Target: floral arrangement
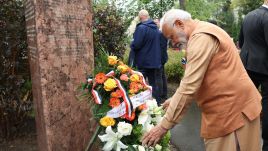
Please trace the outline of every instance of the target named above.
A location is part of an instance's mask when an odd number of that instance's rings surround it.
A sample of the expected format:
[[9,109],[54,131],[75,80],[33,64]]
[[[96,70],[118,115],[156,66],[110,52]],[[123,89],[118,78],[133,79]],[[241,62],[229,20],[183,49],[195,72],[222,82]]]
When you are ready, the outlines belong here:
[[143,134],[147,132],[159,122],[160,122],[164,112],[162,107],[158,107],[157,102],[152,97],[152,88],[146,84],[145,80],[142,74],[132,69],[122,62],[115,56],[108,56],[107,63],[103,72],[97,72],[94,77],[89,77],[86,83],[83,84],[83,90],[88,90],[85,92],[91,96],[90,102],[94,100],[93,107],[93,112],[95,119],[99,121],[100,125],[100,132],[98,136],[103,145],[103,151],[109,151],[114,150],[118,151],[123,150],[144,151],[148,150],[153,151],[162,151],[169,150],[170,133],[167,133],[165,137],[154,147],[147,148],[141,145],[141,139]]

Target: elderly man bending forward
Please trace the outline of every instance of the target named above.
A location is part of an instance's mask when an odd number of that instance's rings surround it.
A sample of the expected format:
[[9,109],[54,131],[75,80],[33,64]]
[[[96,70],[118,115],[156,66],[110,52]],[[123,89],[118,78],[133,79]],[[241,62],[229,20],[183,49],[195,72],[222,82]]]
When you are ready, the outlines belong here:
[[168,107],[166,113],[160,124],[155,127],[148,133],[143,136],[143,145],[155,145],[163,136],[166,132],[179,122],[186,110],[192,100],[196,100],[202,112],[201,135],[204,139],[205,145],[207,151],[260,151],[260,125],[261,97],[258,91],[249,77],[242,63],[232,40],[226,32],[217,26],[206,22],[191,19],[191,14],[182,10],[174,9],[169,11],[164,15],[161,27],[165,37],[171,40],[173,45],[187,44],[186,51],[186,56],[187,60],[185,74],[181,82],[179,87],[174,95],[163,104]]

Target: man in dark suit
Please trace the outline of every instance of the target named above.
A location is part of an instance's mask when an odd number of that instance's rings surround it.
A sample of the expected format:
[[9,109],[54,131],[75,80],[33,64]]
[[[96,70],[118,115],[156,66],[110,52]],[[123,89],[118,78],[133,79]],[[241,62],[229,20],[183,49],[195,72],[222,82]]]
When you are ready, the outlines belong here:
[[246,15],[243,22],[239,38],[239,46],[241,49],[241,53],[240,55],[243,63],[250,77],[257,88],[261,85],[262,103],[262,129],[263,147],[263,151],[268,151],[268,0],[265,0],[264,4],[261,7],[254,10]]

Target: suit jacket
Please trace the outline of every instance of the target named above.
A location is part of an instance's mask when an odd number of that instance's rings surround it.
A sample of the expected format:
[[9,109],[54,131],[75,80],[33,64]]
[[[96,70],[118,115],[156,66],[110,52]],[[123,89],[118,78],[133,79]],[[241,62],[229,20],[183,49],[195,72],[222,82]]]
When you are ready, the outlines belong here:
[[268,8],[261,6],[261,7],[247,14],[244,19],[241,29],[239,39],[239,45],[241,49],[241,53],[240,56],[244,65],[246,69],[251,71],[263,74],[268,75]]

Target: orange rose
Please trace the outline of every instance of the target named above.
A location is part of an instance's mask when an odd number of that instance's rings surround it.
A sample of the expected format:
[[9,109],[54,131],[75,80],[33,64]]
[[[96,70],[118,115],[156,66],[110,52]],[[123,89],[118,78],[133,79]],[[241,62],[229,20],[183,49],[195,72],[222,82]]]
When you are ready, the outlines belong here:
[[120,80],[125,81],[127,82],[129,79],[127,75],[125,74],[123,74],[120,76]]
[[120,100],[117,98],[110,98],[109,106],[113,107],[112,108],[116,107],[120,105]]
[[123,96],[123,92],[119,89],[115,90],[117,91],[111,93],[111,97],[116,98],[121,98]]
[[96,82],[99,84],[103,84],[107,79],[106,75],[103,73],[98,73],[95,77]]
[[139,83],[135,82],[131,82],[130,85],[130,90],[131,90],[135,93],[136,93],[141,89],[144,87]]

